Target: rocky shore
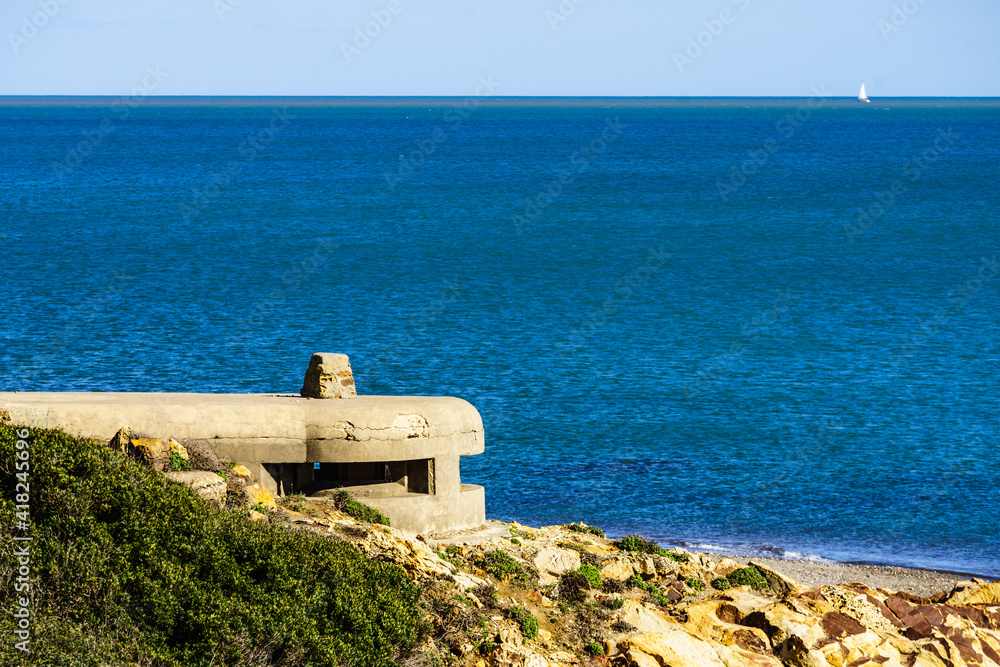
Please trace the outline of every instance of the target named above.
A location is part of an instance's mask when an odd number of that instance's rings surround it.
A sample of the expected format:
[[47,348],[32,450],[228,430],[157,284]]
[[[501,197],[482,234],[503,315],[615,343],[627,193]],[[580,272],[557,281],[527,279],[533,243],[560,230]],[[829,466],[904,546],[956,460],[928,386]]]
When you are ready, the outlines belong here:
[[423,587],[433,631],[407,665],[454,665],[482,667],[563,667],[571,665],[609,665],[633,667],[689,667],[901,665],[916,667],[1000,666],[1000,584],[925,571],[838,564],[733,558],[678,549],[665,550],[637,536],[609,541],[599,529],[579,524],[535,528],[492,521],[477,530],[413,537],[382,525],[360,523],[321,504],[295,498],[266,519],[353,543],[370,557],[398,564]]
[[[388,526],[389,519],[341,491],[332,497],[274,496],[244,467],[220,461],[208,448],[167,439],[143,437],[122,429],[108,446],[52,431],[30,432],[34,470],[52,487],[39,495],[38,556],[52,555],[59,564],[36,584],[51,600],[86,599],[95,625],[73,626],[79,606],[49,608],[37,623],[39,643],[49,658],[88,652],[119,656],[112,664],[196,664],[207,648],[229,656],[212,664],[284,666],[337,665],[423,667],[745,667],[855,667],[881,665],[916,667],[1000,667],[1000,583],[936,572],[867,566],[748,558],[664,548],[638,535],[609,540],[599,528],[577,523],[537,528],[494,521],[461,532],[415,535]],[[181,600],[195,600],[193,609],[228,608],[226,615],[196,612],[186,623],[210,624],[168,647],[176,623],[169,618],[144,625],[142,635],[115,625],[128,640],[101,644],[107,625],[133,618],[126,605],[141,605],[149,619]],[[124,565],[93,556],[78,573],[60,574],[77,541],[63,536],[73,526],[84,526],[87,541],[103,537],[103,553],[132,553]],[[0,424],[0,445],[11,459],[15,448],[12,428]],[[85,577],[114,583],[109,594],[79,587]],[[282,637],[283,649],[273,650],[275,628],[298,627]],[[109,604],[119,605],[109,618],[99,617]],[[75,645],[60,634],[74,626]],[[231,640],[212,643],[219,633],[230,633]],[[220,582],[242,583],[221,593]]]

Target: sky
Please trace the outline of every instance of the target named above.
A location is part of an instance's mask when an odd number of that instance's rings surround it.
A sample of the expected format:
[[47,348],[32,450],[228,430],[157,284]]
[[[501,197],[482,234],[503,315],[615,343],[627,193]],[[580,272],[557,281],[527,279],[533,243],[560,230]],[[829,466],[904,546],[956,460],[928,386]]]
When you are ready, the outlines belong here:
[[4,0],[0,9],[0,95],[367,95],[626,96],[808,96],[817,88],[833,96],[856,96],[863,81],[871,98],[898,96],[1000,96],[1000,1],[980,0],[283,0]]

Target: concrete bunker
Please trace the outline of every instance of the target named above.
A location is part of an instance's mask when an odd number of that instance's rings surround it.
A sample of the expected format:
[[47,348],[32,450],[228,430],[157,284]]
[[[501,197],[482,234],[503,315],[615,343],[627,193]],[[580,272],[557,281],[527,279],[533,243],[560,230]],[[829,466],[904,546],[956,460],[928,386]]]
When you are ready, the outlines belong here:
[[120,393],[0,393],[0,410],[7,410],[16,422],[34,426],[32,415],[45,414],[49,427],[58,425],[70,433],[107,442],[123,426],[162,437],[201,442],[214,449],[220,458],[247,466],[255,478],[277,495],[301,493],[318,498],[329,497],[341,488],[389,517],[393,526],[416,533],[471,528],[485,523],[485,496],[483,487],[460,482],[460,457],[484,452],[484,435],[481,417],[472,404],[458,398],[415,396],[357,396],[349,361],[345,355],[313,354],[300,395]]

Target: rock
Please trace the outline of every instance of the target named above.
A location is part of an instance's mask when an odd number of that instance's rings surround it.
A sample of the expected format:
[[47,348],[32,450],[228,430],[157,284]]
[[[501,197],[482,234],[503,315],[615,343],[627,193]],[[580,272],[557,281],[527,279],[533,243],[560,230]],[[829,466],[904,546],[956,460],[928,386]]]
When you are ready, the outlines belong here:
[[217,471],[223,468],[222,464],[215,452],[208,445],[198,442],[189,442],[186,447],[189,455],[189,459],[192,469],[199,470]]
[[710,558],[707,554],[695,553],[690,553],[690,562],[706,570],[713,571],[716,569],[717,565],[715,561]]
[[192,489],[196,494],[216,506],[222,506],[225,502],[227,481],[214,472],[202,471],[185,471],[183,472],[168,472],[164,475],[171,480],[185,485]]
[[941,650],[953,665],[983,665],[1000,664],[1000,608],[932,603],[904,593],[897,593],[886,596],[884,603],[905,627],[904,634],[926,653],[932,652],[938,656]]
[[628,558],[619,556],[615,558],[601,569],[601,575],[603,579],[627,580],[632,577],[635,572],[634,568],[631,562]]
[[253,508],[259,505],[268,510],[273,510],[277,507],[275,498],[271,492],[259,483],[256,483],[245,487],[245,493],[250,507]]
[[775,655],[789,665],[808,665],[817,667],[872,664],[915,664],[907,657],[916,652],[912,643],[903,637],[881,634],[866,627],[855,619],[835,609],[822,599],[802,597],[788,599],[767,606],[746,616],[741,623],[746,626],[761,629],[769,639]]
[[189,461],[190,458],[187,449],[182,445],[176,441],[172,439],[168,441],[169,450],[170,454],[176,454],[186,461]]
[[644,633],[655,633],[670,632],[680,627],[676,621],[661,613],[646,606],[636,600],[628,599],[616,615],[616,619],[635,627],[637,632]]
[[683,625],[689,633],[701,638],[711,640],[717,644],[716,650],[720,657],[727,665],[734,664],[764,665],[781,664],[771,656],[771,647],[767,636],[760,628],[747,627],[740,625],[743,615],[736,606],[725,600],[719,599],[711,599],[686,607],[687,619]]
[[678,627],[663,633],[647,633],[635,635],[622,640],[618,646],[632,661],[641,667],[659,667],[664,664],[673,667],[729,667],[720,658],[711,642],[694,637]]
[[168,441],[154,438],[135,438],[130,441],[129,450],[134,458],[147,467],[155,471],[170,470],[170,446]]
[[491,667],[550,667],[547,660],[526,647],[504,642],[490,653],[487,664]]
[[267,515],[262,513],[255,510],[250,510],[249,514],[252,521],[262,521],[266,522],[270,520]]
[[681,566],[679,563],[673,560],[659,555],[651,556],[654,562],[656,574],[661,577],[675,576],[680,572]]
[[535,557],[533,562],[539,572],[542,583],[547,584],[556,583],[561,575],[578,570],[581,564],[580,555],[577,551],[552,547],[546,547],[541,549]]
[[458,586],[463,589],[473,589],[482,586],[491,586],[492,584],[487,580],[466,573],[458,572],[453,576],[455,581]]
[[798,582],[759,562],[750,561],[749,566],[755,567],[761,574],[768,583],[772,591],[778,595],[785,595],[789,593],[793,590],[801,586]]
[[646,578],[651,578],[657,576],[657,571],[656,562],[653,556],[645,556],[636,559],[634,566],[636,572]]
[[227,483],[227,496],[226,500],[227,507],[236,508],[248,508],[249,498],[246,492],[246,486],[243,482],[232,476],[228,476]]
[[128,453],[131,440],[131,429],[126,425],[118,431],[108,444],[110,448],[121,453]]
[[982,585],[977,585],[974,581],[972,585],[962,586],[961,584],[954,589],[947,599],[947,602],[952,605],[1000,605],[1000,582],[995,582]]
[[243,465],[236,465],[231,468],[227,474],[243,482],[248,485],[253,485],[253,477],[251,471]]
[[327,353],[312,354],[309,367],[306,373],[303,386],[300,393],[305,397],[323,399],[343,398],[347,399],[356,397],[357,393],[348,356],[343,354]]
[[824,599],[842,613],[853,618],[869,628],[885,633],[895,633],[902,625],[891,612],[883,604],[873,597],[843,588],[831,586],[825,586],[820,590]]

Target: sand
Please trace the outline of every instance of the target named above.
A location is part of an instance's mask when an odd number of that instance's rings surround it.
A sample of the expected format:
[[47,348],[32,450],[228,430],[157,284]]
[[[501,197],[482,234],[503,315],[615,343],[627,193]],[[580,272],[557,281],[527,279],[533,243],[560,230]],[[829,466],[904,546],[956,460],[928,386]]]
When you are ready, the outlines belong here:
[[[759,562],[809,587],[859,582],[871,587],[893,592],[904,591],[925,597],[951,590],[957,582],[971,580],[970,576],[931,570],[855,564],[774,559],[729,555],[731,559],[744,564],[750,561]],[[718,553],[709,555],[718,559]]]

